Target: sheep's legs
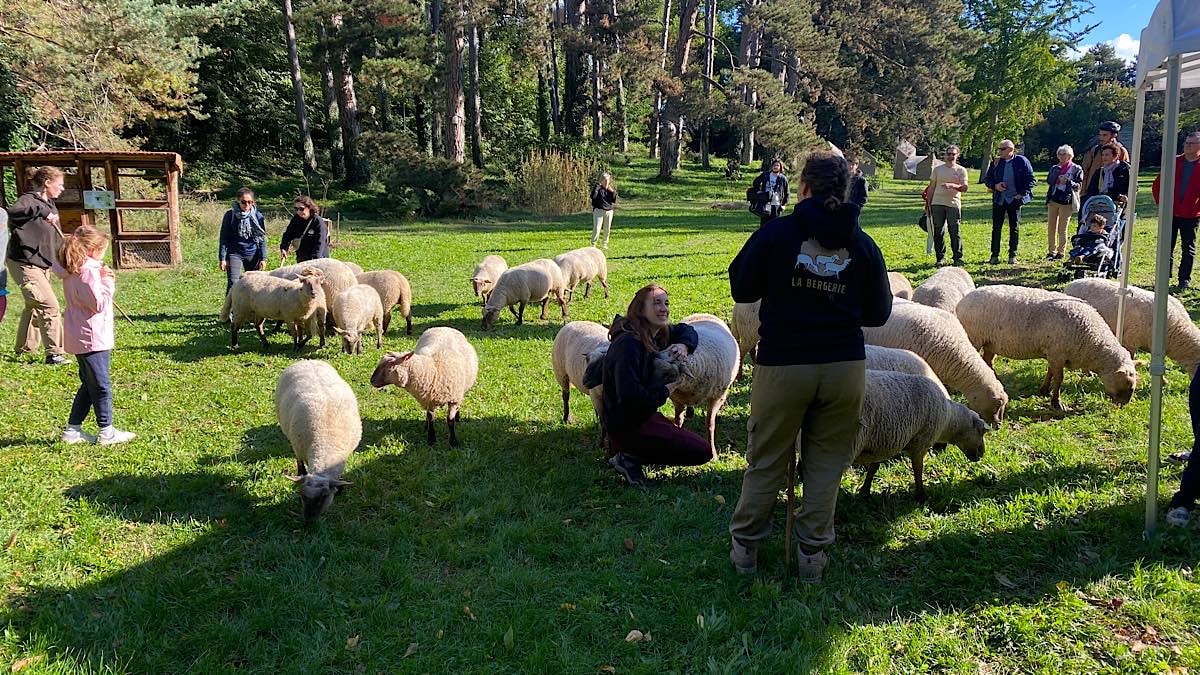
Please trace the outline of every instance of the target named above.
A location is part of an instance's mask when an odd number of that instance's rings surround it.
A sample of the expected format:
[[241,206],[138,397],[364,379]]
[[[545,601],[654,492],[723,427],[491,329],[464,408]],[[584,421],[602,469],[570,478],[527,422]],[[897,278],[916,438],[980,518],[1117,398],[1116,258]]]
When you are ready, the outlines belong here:
[[675,409],[674,425],[679,428],[682,428],[684,421],[684,412],[687,407],[677,403],[673,405]]
[[234,321],[235,322],[231,322],[231,348],[236,351],[239,347],[238,336],[240,325],[238,322]]
[[436,437],[434,425],[434,411],[427,411],[425,425],[427,437],[427,443],[432,446],[436,441]]
[[863,498],[869,498],[871,493],[871,488],[873,480],[880,466],[880,462],[878,462],[867,465],[866,475],[863,483],[858,492],[859,496]]
[[[523,325],[523,315],[526,308],[526,304],[523,300],[519,304],[519,310],[516,317],[516,325]],[[545,311],[543,306],[543,319],[544,317],[544,311]]]
[[549,300],[549,295],[541,301],[541,309],[540,320],[547,320],[547,311]]
[[386,323],[386,319],[382,322],[376,322],[376,348],[381,350],[382,346],[382,339],[383,333],[387,329],[383,327]]
[[268,339],[264,331],[264,320],[258,320],[254,325],[256,331],[262,343],[264,348],[269,347]]
[[447,420],[449,432],[449,445],[452,447],[458,447],[458,442],[456,432],[456,428],[460,418],[459,404],[452,403],[447,406]]
[[[589,297],[591,285],[591,281],[590,280],[585,283],[585,290],[583,296],[584,299],[587,299]],[[571,299],[573,300],[573,294]]]
[[710,448],[712,455],[712,459],[716,458],[718,453],[715,441],[715,429],[718,413],[725,403],[726,397],[723,396],[710,404],[707,412],[706,423]]
[[569,302],[565,296],[559,293],[558,299],[561,309],[562,314],[562,318],[566,318],[568,315],[568,306]]
[[406,335],[412,335],[412,324],[411,313],[407,316],[405,316],[406,326]]
[[604,290],[604,296],[607,300],[609,296],[609,285],[606,277],[599,280],[600,281]]
[[995,369],[993,363],[995,354],[990,348],[985,346],[982,353],[982,357],[984,361],[995,374]]
[[307,475],[307,471],[303,460],[297,459],[297,475],[302,476]]
[[924,504],[926,501],[926,496],[923,483],[923,461],[925,454],[924,450],[911,453],[910,458],[914,477],[915,489],[915,498],[918,503]]
[[382,329],[385,334],[387,332],[390,326],[392,315],[391,311],[384,312]]
[[562,421],[565,425],[570,422],[569,400],[570,394],[570,386],[563,387],[562,391],[563,413]]
[[1064,375],[1064,366],[1057,364],[1049,368],[1052,373],[1051,380],[1051,408],[1061,412],[1066,410],[1061,401],[1061,387]]

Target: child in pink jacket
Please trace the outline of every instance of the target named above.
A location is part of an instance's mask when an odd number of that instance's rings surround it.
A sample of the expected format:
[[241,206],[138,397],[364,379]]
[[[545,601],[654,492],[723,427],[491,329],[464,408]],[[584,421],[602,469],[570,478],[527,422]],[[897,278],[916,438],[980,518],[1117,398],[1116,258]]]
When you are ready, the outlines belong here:
[[[112,424],[112,391],[110,377],[110,358],[114,343],[113,298],[115,294],[115,279],[113,271],[102,262],[109,242],[109,236],[90,226],[83,225],[66,237],[59,253],[60,262],[54,270],[62,278],[66,303],[64,316],[65,351],[77,356],[81,385],[75,396],[67,426],[61,438],[64,443],[98,442],[102,445],[123,443],[133,439],[135,434],[117,429]],[[93,407],[99,429],[98,437],[82,432],[82,424]]]

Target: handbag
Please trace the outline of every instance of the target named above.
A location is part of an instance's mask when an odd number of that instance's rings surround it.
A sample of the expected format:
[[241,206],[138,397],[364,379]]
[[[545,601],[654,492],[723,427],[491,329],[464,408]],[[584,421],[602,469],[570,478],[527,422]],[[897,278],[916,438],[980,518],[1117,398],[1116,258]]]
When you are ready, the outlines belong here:
[[924,232],[929,232],[929,212],[923,212],[919,219],[917,224],[920,229]]

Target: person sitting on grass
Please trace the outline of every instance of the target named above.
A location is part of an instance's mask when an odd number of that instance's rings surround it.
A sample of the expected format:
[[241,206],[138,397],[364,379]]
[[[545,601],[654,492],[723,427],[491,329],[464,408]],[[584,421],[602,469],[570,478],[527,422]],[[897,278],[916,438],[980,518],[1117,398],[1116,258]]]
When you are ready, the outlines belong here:
[[647,464],[670,466],[690,466],[704,464],[714,458],[708,441],[695,433],[677,427],[657,410],[668,400],[671,386],[656,381],[653,372],[653,361],[656,353],[668,349],[676,359],[686,359],[698,346],[698,333],[686,324],[670,324],[668,292],[657,284],[650,284],[637,291],[624,316],[614,321],[609,334],[611,343],[602,365],[603,398],[601,415],[613,454],[608,463],[632,486],[644,486],[648,484],[642,467]]

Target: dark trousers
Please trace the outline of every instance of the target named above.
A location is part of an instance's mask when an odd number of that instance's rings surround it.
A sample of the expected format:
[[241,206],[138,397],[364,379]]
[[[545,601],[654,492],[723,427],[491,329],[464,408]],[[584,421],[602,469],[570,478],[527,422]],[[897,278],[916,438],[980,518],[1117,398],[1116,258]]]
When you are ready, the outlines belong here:
[[239,254],[233,253],[229,253],[226,258],[227,266],[227,293],[234,283],[235,283],[242,277],[245,270],[258,270],[262,260],[260,257],[244,258]]
[[945,235],[948,229],[954,262],[961,261],[963,254],[960,236],[961,214],[961,208],[957,207],[934,204],[930,207],[934,230],[934,242],[936,258],[939,262],[944,260],[945,254]]
[[1193,433],[1193,448],[1189,459],[1181,478],[1180,488],[1173,497],[1168,508],[1184,507],[1190,509],[1194,508],[1196,502],[1200,497],[1200,377],[1193,376],[1189,391],[1189,411]]
[[77,355],[78,367],[81,384],[74,398],[68,421],[72,425],[79,425],[83,423],[90,410],[94,408],[98,427],[102,429],[112,425],[112,391],[110,377],[110,350],[84,353]]
[[659,412],[655,412],[636,429],[627,431],[609,430],[609,441],[613,450],[624,454],[642,464],[670,466],[692,466],[704,464],[714,459],[707,440],[690,431],[677,427]]
[[1006,216],[1009,224],[1009,256],[1017,255],[1019,236],[1020,210],[1023,204],[1019,197],[1008,203],[993,203],[992,216],[993,221],[991,243],[991,256],[996,257],[1000,256],[1001,239],[1003,224]]
[[1200,222],[1200,218],[1186,218],[1174,217],[1172,221],[1171,254],[1172,263],[1174,259],[1174,251],[1177,239],[1182,239],[1182,248],[1180,260],[1179,274],[1178,278],[1180,282],[1190,282],[1194,261],[1196,247],[1195,246],[1197,227]]

